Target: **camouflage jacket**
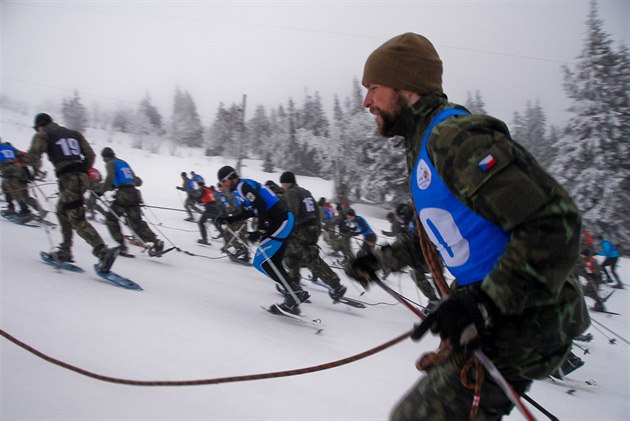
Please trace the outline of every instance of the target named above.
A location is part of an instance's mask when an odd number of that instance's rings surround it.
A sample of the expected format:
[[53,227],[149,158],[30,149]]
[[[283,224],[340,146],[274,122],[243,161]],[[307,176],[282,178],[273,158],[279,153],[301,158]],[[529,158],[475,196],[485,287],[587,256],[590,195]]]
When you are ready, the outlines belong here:
[[[474,212],[510,233],[510,239],[498,261],[481,283],[482,290],[490,297],[500,311],[498,325],[503,326],[494,343],[498,349],[536,346],[542,355],[557,352],[570,344],[572,338],[583,331],[590,323],[579,283],[570,273],[578,257],[581,229],[581,216],[576,206],[565,190],[548,174],[543,170],[530,153],[512,139],[504,123],[492,117],[484,115],[464,115],[447,119],[433,129],[427,141],[427,150],[436,170],[453,195]],[[405,138],[404,144],[409,172],[413,169],[418,157],[425,132],[433,117],[442,109],[461,106],[450,104],[444,94],[433,94],[424,97],[405,111],[396,126],[396,132]],[[535,378],[543,375],[549,368],[529,366],[516,374]],[[488,171],[482,171],[477,164],[491,152],[498,163]],[[516,358],[521,365],[541,363],[536,357],[521,355]]]
[[[30,147],[26,155],[22,157],[22,161],[26,164],[34,167],[39,168],[42,155],[48,151],[48,135],[44,132],[37,132],[32,139]],[[83,167],[85,168],[85,172],[87,173],[87,169],[92,167],[95,161],[95,153],[85,138],[79,132],[75,132],[82,157]],[[63,168],[75,164],[75,162],[69,161],[62,161],[55,166],[55,170],[58,174]],[[53,122],[46,125],[46,130],[58,130],[62,127]]]

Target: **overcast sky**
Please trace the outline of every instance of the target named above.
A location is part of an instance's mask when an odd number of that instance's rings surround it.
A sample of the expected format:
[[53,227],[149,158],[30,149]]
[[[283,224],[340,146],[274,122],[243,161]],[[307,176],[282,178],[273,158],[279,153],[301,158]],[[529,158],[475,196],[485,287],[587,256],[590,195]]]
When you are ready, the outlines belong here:
[[[562,89],[562,64],[573,65],[583,46],[589,1],[418,1],[398,2],[336,1],[230,2],[38,1],[0,1],[1,27],[1,92],[39,107],[52,99],[56,104],[77,89],[86,107],[97,101],[102,108],[135,107],[147,93],[166,118],[170,115],[176,86],[192,94],[205,127],[211,124],[219,104],[240,103],[244,93],[248,95],[248,119],[257,103],[271,108],[286,103],[290,96],[300,105],[306,88],[312,94],[318,91],[328,112],[336,93],[342,100],[350,93],[354,76],[360,80],[365,60],[374,49],[393,36],[410,31],[425,35],[434,43],[444,63],[444,89],[452,101],[464,103],[468,92],[480,91],[489,113],[511,122],[514,110],[523,111],[527,100],[539,100],[552,124],[564,123],[568,101]],[[600,0],[597,7],[605,29],[617,47],[630,44],[630,0]]]

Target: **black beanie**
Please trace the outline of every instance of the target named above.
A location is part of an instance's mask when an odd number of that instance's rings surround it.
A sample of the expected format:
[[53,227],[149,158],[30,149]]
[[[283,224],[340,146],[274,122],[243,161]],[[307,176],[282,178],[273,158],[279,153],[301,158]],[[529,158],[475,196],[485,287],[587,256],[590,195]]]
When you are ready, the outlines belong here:
[[115,154],[112,148],[108,147],[104,147],[101,152],[101,156],[104,157],[109,157],[111,158],[115,156]]
[[295,175],[291,172],[289,171],[285,171],[280,177],[280,181],[281,185],[283,183],[297,184],[296,183]]
[[40,113],[36,115],[33,128],[36,129],[41,126],[45,126],[53,121],[49,114],[44,113]]

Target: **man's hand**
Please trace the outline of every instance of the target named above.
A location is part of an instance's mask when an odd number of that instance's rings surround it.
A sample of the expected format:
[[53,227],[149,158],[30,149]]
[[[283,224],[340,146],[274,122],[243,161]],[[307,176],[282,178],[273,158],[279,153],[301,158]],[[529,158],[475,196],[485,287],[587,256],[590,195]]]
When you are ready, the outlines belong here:
[[425,320],[414,329],[411,338],[417,341],[430,329],[435,333],[439,334],[442,339],[448,341],[454,349],[462,348],[474,341],[481,340],[488,334],[493,317],[497,314],[498,310],[492,301],[481,289],[479,284],[470,286],[455,290],[451,297],[441,302],[439,306],[427,316]]

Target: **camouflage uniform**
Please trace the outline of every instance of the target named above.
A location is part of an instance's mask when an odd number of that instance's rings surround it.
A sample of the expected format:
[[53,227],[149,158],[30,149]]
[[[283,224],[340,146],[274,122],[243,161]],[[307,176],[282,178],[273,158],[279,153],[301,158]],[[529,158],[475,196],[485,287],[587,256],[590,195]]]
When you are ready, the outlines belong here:
[[[36,133],[33,137],[29,151],[22,159],[25,164],[33,166],[39,166],[42,155],[47,152],[49,160],[53,163],[58,180],[59,198],[56,208],[63,239],[59,249],[70,254],[73,242],[73,230],[91,246],[95,256],[100,257],[105,247],[102,238],[85,217],[84,195],[87,189],[88,183],[87,169],[92,167],[95,157],[93,150],[81,133],[62,127],[52,121],[44,126],[43,130]],[[54,147],[59,141],[65,141],[63,151],[57,151]]]
[[[584,331],[590,322],[579,282],[570,273],[577,259],[581,229],[581,215],[565,190],[543,170],[530,154],[510,138],[507,128],[501,121],[485,115],[465,115],[449,118],[434,128],[428,140],[427,151],[440,177],[457,198],[477,214],[511,234],[503,254],[481,283],[481,288],[498,309],[488,336],[482,344],[482,349],[517,392],[524,392],[533,379],[544,378],[560,365],[569,352],[572,339]],[[425,375],[397,405],[392,415],[395,420],[438,420],[467,419],[473,399],[473,391],[463,387],[459,377],[465,357],[461,350],[452,353],[448,360],[430,367]],[[423,97],[411,107],[403,111],[395,126],[395,134],[404,136],[408,167],[411,173],[421,149],[424,133],[432,119],[442,109],[459,106],[448,104],[445,94],[435,93]],[[486,379],[482,386],[479,413],[476,420],[496,420],[509,413],[513,406],[492,380]],[[498,160],[491,170],[481,172],[477,164],[490,153]]]
[[338,215],[335,216],[332,221],[333,226],[339,227],[339,235],[335,234],[332,239],[334,243],[334,251],[341,251],[344,257],[343,260],[343,265],[355,257],[351,244],[352,234],[351,236],[352,228],[347,225],[347,217],[345,212],[340,206],[338,209]]
[[145,243],[150,242],[154,243],[158,240],[156,235],[142,218],[142,211],[140,207],[142,200],[140,192],[135,186],[141,186],[142,180],[133,173],[133,184],[122,184],[114,186],[116,167],[114,161],[120,159],[115,157],[106,162],[106,177],[103,183],[99,185],[94,189],[98,195],[111,190],[116,190],[115,199],[106,215],[106,224],[114,240],[120,244],[123,251],[126,249],[118,218],[126,217],[126,221],[128,225],[140,238]]
[[[2,178],[2,190],[10,195],[11,200],[17,201],[21,209],[20,215],[30,214],[27,205],[36,209],[41,217],[44,212],[37,200],[29,195],[28,190],[28,183],[29,181],[26,168],[22,166],[19,162],[13,161],[4,161],[0,167]],[[9,200],[9,209],[12,209],[12,204]]]
[[309,191],[302,188],[296,184],[292,184],[281,197],[286,203],[288,208],[295,216],[295,226],[292,233],[287,242],[284,257],[284,262],[288,270],[290,283],[300,283],[300,267],[306,267],[311,271],[314,279],[320,279],[332,288],[337,290],[340,286],[340,278],[319,255],[318,241],[321,231],[321,227],[319,223],[319,207]]

